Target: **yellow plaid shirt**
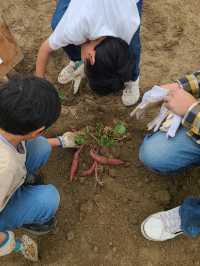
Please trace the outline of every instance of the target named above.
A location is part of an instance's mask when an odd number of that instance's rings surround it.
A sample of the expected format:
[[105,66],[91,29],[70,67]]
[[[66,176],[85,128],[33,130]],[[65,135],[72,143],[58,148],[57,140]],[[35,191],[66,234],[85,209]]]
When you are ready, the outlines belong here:
[[192,94],[195,98],[199,99],[199,101],[191,106],[185,115],[182,121],[182,125],[186,128],[188,129],[188,135],[194,139],[199,145],[200,143],[200,70],[189,75],[187,75],[183,78],[182,78],[177,81],[181,86],[184,89],[188,92]]

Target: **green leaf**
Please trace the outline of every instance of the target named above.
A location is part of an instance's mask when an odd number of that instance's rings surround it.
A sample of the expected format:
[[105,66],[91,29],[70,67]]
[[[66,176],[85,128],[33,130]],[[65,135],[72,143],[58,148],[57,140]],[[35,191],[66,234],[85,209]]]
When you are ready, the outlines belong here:
[[83,135],[79,135],[75,136],[75,144],[78,145],[82,145],[86,143],[85,136]]
[[114,145],[115,141],[113,138],[107,135],[102,135],[99,142],[100,146],[111,147]]
[[97,123],[96,126],[96,133],[97,137],[100,137],[102,134],[103,128],[104,128],[102,123]]
[[118,135],[124,135],[125,134],[127,130],[123,123],[119,122],[119,124],[118,122],[114,129],[114,133]]

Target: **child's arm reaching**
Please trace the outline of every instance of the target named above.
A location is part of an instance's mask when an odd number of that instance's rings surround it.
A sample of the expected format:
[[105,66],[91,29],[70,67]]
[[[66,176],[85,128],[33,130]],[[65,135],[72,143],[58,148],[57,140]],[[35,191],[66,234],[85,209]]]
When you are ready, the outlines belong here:
[[59,136],[56,138],[48,138],[48,140],[49,144],[53,147],[72,148],[74,148],[78,147],[76,143],[75,144],[75,139],[78,134],[80,134],[80,132],[67,132],[62,135],[63,136]]
[[49,57],[52,51],[53,51],[50,46],[48,40],[44,41],[40,48],[37,56],[36,65],[36,75],[39,77],[44,78],[46,70],[46,65],[47,67]]

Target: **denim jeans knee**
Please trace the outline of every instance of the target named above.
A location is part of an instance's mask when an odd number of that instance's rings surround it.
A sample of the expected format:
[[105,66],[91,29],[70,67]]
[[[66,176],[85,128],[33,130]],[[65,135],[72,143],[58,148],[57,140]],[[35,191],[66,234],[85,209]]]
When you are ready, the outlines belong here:
[[26,146],[27,151],[26,166],[28,174],[32,174],[45,164],[46,164],[51,153],[52,149],[49,143],[48,142],[47,138],[41,137],[41,136],[29,141],[27,141]]
[[156,133],[151,136],[146,136],[140,148],[139,155],[140,160],[149,168],[155,171],[165,174],[179,171],[184,169],[193,165],[200,165],[200,152],[199,145],[187,135],[187,130],[181,127],[174,138],[167,138],[165,132],[160,132],[160,131]]
[[60,198],[58,190],[52,185],[41,185],[33,186],[30,185],[26,186],[21,186],[15,193],[10,200],[5,208],[0,214],[0,231],[11,230],[22,227],[25,224],[42,224],[48,221],[53,217],[54,217],[59,206]]
[[57,189],[54,185],[48,184],[50,185],[45,185],[43,186],[42,193],[37,195],[37,198],[35,199],[38,205],[39,208],[39,205],[41,209],[41,213],[43,213],[43,219],[42,223],[44,223],[46,219],[46,221],[50,220],[56,213],[58,209],[60,202],[60,197],[59,193]]
[[160,172],[164,172],[168,171],[167,166],[166,169],[163,169],[163,166],[165,166],[166,162],[162,160],[161,156],[159,156],[159,151],[155,149],[155,146],[151,145],[152,144],[144,140],[144,141],[139,150],[139,158],[142,163],[148,168],[153,171]]

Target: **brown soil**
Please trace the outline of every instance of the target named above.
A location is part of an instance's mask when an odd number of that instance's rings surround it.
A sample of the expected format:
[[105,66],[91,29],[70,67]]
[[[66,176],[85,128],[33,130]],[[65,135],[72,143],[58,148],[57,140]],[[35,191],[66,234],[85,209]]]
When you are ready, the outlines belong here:
[[[145,133],[145,121],[139,122],[129,118],[130,108],[126,108],[121,105],[119,96],[101,97],[95,97],[84,85],[77,97],[72,97],[70,87],[63,86],[58,88],[65,93],[65,97],[62,115],[58,122],[50,131],[52,135],[61,133],[70,128],[80,128],[86,125],[94,125],[97,121],[109,124],[118,119],[126,122],[130,134],[124,145],[115,150],[121,158],[130,162],[130,167],[113,168],[110,172],[106,168],[101,174],[105,184],[102,189],[96,188],[93,178],[78,179],[73,183],[69,183],[69,168],[73,152],[65,150],[55,150],[43,171],[47,181],[56,185],[61,192],[61,205],[57,217],[58,221],[57,232],[54,234],[38,238],[41,261],[33,265],[73,266],[143,266],[200,265],[199,246],[199,239],[194,240],[183,237],[163,243],[153,243],[145,240],[140,233],[140,224],[145,217],[154,212],[176,206],[188,195],[199,195],[200,181],[197,168],[175,176],[160,176],[150,172],[142,166],[138,159],[138,150]],[[141,82],[142,91],[154,84],[169,82],[188,72],[198,69],[200,56],[199,49],[200,38],[198,34],[200,22],[199,12],[200,2],[195,0],[188,1],[184,0],[153,0],[144,2],[144,8],[142,26],[142,40],[143,44]],[[56,0],[20,0],[16,1],[8,0],[1,0],[0,6],[14,35],[24,52],[24,61],[17,67],[17,71],[28,73],[34,70],[34,65],[37,51],[40,44],[50,33],[49,23],[56,3]],[[58,72],[66,62],[63,56],[63,52],[59,51],[53,56],[48,69],[48,76],[55,83]],[[1,265],[32,265],[19,255],[13,255],[1,259]]]

